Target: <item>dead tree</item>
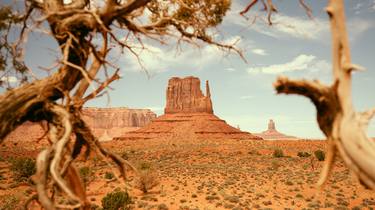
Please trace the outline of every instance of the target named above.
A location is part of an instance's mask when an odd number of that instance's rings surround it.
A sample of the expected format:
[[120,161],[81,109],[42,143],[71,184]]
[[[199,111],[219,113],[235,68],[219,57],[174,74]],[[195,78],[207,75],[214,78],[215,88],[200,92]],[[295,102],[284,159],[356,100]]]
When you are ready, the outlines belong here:
[[[138,57],[134,50],[132,40],[137,40],[142,47],[143,41],[149,39],[165,44],[165,38],[174,38],[178,44],[183,41],[196,44],[200,42],[217,46],[218,48],[240,52],[231,45],[218,43],[213,39],[212,28],[221,23],[224,16],[230,5],[230,0],[205,0],[201,1],[185,0],[126,0],[122,1],[112,0],[99,1],[75,0],[70,2],[61,0],[25,0],[24,11],[16,13],[9,9],[4,11],[7,15],[0,16],[1,46],[1,52],[13,57],[5,60],[3,55],[0,56],[0,70],[6,72],[19,70],[23,75],[36,70],[29,69],[23,64],[24,46],[29,32],[35,30],[44,31],[57,41],[61,55],[59,63],[50,76],[25,83],[19,87],[11,89],[0,95],[0,144],[6,136],[18,126],[27,121],[37,122],[46,121],[49,125],[48,138],[51,142],[50,147],[40,152],[37,158],[36,187],[40,204],[46,209],[67,208],[88,208],[85,192],[75,170],[73,162],[84,146],[102,156],[117,164],[123,177],[125,178],[125,168],[131,167],[127,162],[117,155],[103,148],[85,123],[81,118],[80,111],[85,102],[97,96],[113,81],[119,79],[118,68],[107,61],[107,55],[113,45],[119,46]],[[49,193],[49,189],[57,189],[68,198],[69,204],[58,203]],[[14,42],[9,41],[8,33],[12,27],[18,27],[19,39]],[[103,82],[99,82],[98,72],[103,71],[107,72],[111,67],[114,73]],[[98,88],[92,92],[86,93],[91,83],[98,83]],[[100,40],[102,44],[94,43],[93,39]],[[13,63],[12,67],[6,67],[7,62]],[[74,142],[72,147],[70,142]]]
[[[329,17],[332,35],[332,58],[334,82],[329,86],[319,83],[319,81],[297,80],[291,80],[285,77],[279,77],[274,84],[277,93],[292,94],[302,95],[310,99],[317,109],[317,121],[320,128],[327,137],[328,145],[328,152],[318,184],[319,187],[325,183],[333,166],[334,161],[337,154],[341,156],[349,169],[357,176],[362,184],[371,189],[375,190],[375,142],[366,136],[366,130],[369,122],[375,114],[375,108],[365,112],[361,113],[356,112],[353,107],[351,91],[351,78],[352,72],[362,68],[351,63],[350,51],[348,37],[346,27],[344,4],[342,0],[330,0],[326,9]],[[262,1],[266,8],[273,8],[272,0],[267,0],[268,4]],[[253,0],[243,12],[245,13],[259,0]],[[307,5],[300,1],[301,4],[310,15],[311,11]],[[268,17],[269,22],[273,10],[268,9]]]

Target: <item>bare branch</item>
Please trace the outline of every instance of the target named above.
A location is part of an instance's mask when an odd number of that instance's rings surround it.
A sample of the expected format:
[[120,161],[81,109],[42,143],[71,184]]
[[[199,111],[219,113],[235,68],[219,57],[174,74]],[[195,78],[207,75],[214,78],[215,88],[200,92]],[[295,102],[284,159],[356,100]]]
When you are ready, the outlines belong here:
[[253,0],[245,7],[246,8],[239,13],[239,14],[243,16],[245,14],[259,1],[257,0]]

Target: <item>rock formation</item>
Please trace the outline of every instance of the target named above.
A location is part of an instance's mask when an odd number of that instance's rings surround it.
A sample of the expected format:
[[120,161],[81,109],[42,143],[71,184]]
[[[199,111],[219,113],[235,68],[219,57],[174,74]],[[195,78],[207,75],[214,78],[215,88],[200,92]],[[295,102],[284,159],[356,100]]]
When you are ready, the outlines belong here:
[[289,136],[279,132],[276,129],[275,122],[271,119],[270,119],[268,124],[268,128],[265,132],[254,134],[261,137],[266,140],[292,140],[297,139],[297,138],[293,136]]
[[110,140],[114,137],[122,134],[128,132],[136,130],[146,125],[156,118],[156,114],[148,109],[131,109],[123,107],[117,108],[84,108],[82,111],[83,115],[83,119],[89,124],[94,133],[99,139],[101,141],[106,141]]
[[[136,130],[146,125],[156,118],[156,114],[148,109],[140,109],[118,108],[83,108],[82,112],[84,121],[89,125],[93,132],[96,137],[98,137],[100,141],[106,141],[111,140],[114,136],[118,136],[123,133]],[[8,136],[5,142],[9,142],[9,143],[22,141],[25,142],[36,142],[45,132],[41,125],[35,123],[27,122],[22,125],[10,134]],[[39,142],[43,144],[48,142],[45,139],[37,142]]]
[[182,113],[213,113],[210,91],[208,81],[206,81],[206,96],[204,96],[200,88],[200,81],[198,77],[190,77],[182,78],[174,77],[169,80],[167,89],[166,93],[167,99],[165,110],[165,114]]
[[199,78],[193,77],[180,78],[174,77],[169,80],[166,94],[167,102],[166,100],[165,114],[157,118],[146,126],[136,131],[127,133],[116,138],[118,140],[141,139],[150,139],[154,138],[167,139],[188,139],[186,140],[197,138],[248,139],[262,139],[247,132],[244,132],[229,125],[223,120],[214,115],[212,106],[211,97],[208,81],[206,81],[206,96],[204,96],[200,88],[200,82]]
[[84,108],[82,111],[84,120],[94,129],[108,129],[116,127],[142,127],[149,123],[152,120],[156,118],[156,114],[151,111],[152,110],[146,109],[132,109],[122,107],[118,108]]

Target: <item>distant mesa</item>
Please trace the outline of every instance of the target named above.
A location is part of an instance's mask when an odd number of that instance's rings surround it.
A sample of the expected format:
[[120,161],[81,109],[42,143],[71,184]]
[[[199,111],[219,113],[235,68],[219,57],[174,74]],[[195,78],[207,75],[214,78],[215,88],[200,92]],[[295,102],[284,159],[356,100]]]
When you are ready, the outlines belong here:
[[[95,136],[101,141],[110,141],[114,136],[118,136],[125,132],[128,132],[136,130],[146,125],[156,118],[156,114],[148,109],[132,109],[123,107],[113,108],[97,108],[92,107],[88,108],[83,108],[82,112],[84,121],[88,124]],[[39,142],[39,145],[48,144],[47,139],[37,140],[43,136],[45,132],[41,125],[37,123],[27,122],[20,126],[6,137],[5,143],[22,142]],[[45,128],[46,125],[42,124]]]
[[266,140],[295,140],[299,138],[292,136],[290,136],[286,135],[277,131],[276,129],[275,122],[271,119],[270,118],[268,125],[268,129],[265,131],[261,133],[256,133],[255,135],[260,137]]
[[156,118],[156,114],[149,109],[132,109],[124,107],[110,108],[99,108],[91,107],[89,108],[83,108],[82,112],[83,116],[83,120],[88,124],[93,131],[94,135],[98,137],[100,141],[105,141],[112,140],[113,137],[118,136],[125,132],[128,132],[136,130],[146,125]]
[[262,139],[261,137],[255,136],[248,132],[244,132],[227,124],[224,120],[222,120],[213,114],[213,107],[211,99],[211,95],[208,81],[206,81],[206,94],[204,95],[200,88],[200,80],[196,77],[191,76],[183,78],[174,77],[169,80],[166,92],[166,106],[164,110],[165,114],[155,119],[149,124],[138,130],[126,133],[116,138],[118,140],[163,138],[170,139],[170,138],[177,139],[212,138],[253,139]]

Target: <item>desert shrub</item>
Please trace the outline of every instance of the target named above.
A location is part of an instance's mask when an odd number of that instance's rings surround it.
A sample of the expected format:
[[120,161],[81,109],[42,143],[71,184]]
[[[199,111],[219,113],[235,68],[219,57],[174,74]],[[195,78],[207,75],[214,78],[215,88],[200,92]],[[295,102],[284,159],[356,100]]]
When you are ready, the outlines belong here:
[[128,160],[129,159],[129,155],[128,152],[125,151],[121,153],[121,157],[125,160]]
[[278,148],[279,149],[275,149],[273,153],[273,157],[280,158],[280,157],[284,157],[284,155],[283,150]]
[[324,161],[325,159],[325,152],[321,150],[316,150],[314,153],[315,157],[320,161]]
[[23,181],[28,181],[31,176],[36,172],[36,161],[31,158],[16,158],[10,160],[11,166],[11,171],[13,172],[14,176],[14,180],[18,182]]
[[12,195],[7,195],[5,196],[1,196],[0,199],[0,210],[5,210],[18,209],[20,207],[19,204],[19,199],[16,197]]
[[139,169],[142,170],[150,170],[151,168],[151,164],[147,162],[141,162],[139,165]]
[[89,167],[84,166],[86,167],[82,167],[79,169],[79,173],[82,181],[86,184],[93,179],[92,178],[93,173],[91,168]]
[[278,161],[274,160],[271,162],[271,168],[272,170],[276,170],[280,167],[280,163]]
[[142,191],[142,192],[146,193],[153,188],[159,184],[158,176],[156,172],[150,169],[145,169],[147,170],[142,170],[140,171],[138,179],[136,180],[135,187]]
[[116,190],[112,192],[107,194],[102,200],[102,204],[103,210],[125,210],[130,209],[130,205],[132,201],[131,202],[131,198],[129,195],[126,191]]
[[309,157],[312,155],[310,153],[306,152],[298,152],[297,155],[299,157]]
[[114,178],[114,174],[111,172],[105,172],[105,174],[104,178],[107,179],[113,179]]
[[260,155],[260,153],[256,150],[250,150],[248,153],[248,154],[253,155]]

